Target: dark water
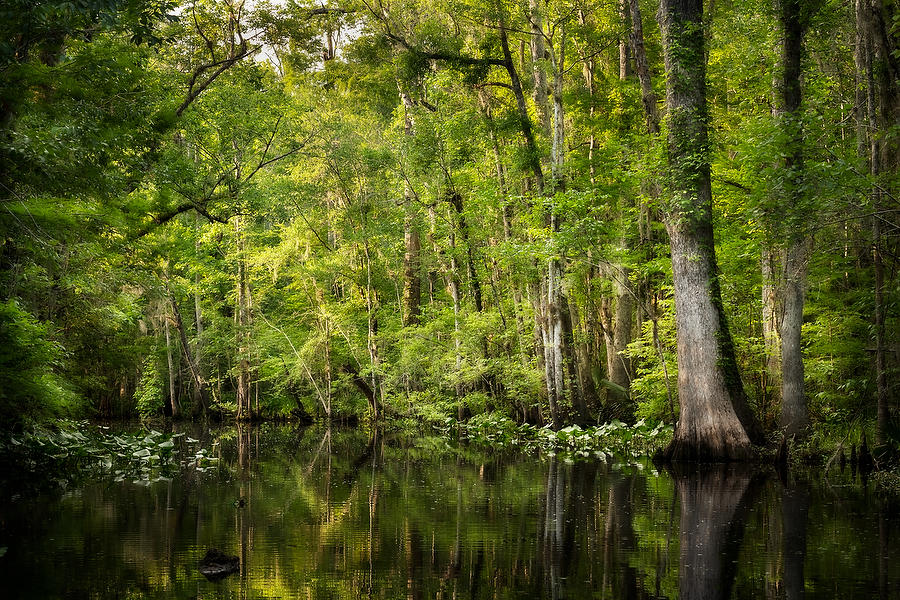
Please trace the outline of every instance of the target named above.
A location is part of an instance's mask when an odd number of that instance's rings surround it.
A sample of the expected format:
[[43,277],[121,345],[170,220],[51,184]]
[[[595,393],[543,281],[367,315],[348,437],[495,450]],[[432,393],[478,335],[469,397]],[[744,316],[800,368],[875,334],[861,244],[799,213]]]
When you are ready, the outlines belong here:
[[[218,433],[219,467],[146,485],[108,480],[86,484],[51,498],[16,500],[0,509],[0,598],[576,598],[900,598],[900,511],[846,474],[824,483],[820,473],[791,478],[786,485],[776,476],[719,468],[697,473],[657,473],[650,467],[579,463],[512,455],[494,456],[430,439],[414,442],[389,439],[372,444],[362,432],[271,427]],[[210,546],[241,557],[241,571],[219,582],[209,582],[197,571],[198,561]]]

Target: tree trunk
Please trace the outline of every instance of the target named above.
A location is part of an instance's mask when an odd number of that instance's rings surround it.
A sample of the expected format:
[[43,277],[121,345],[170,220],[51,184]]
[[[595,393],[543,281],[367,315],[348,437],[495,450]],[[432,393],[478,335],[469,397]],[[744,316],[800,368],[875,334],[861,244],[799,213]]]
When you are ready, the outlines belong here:
[[542,16],[540,8],[540,0],[529,0],[529,9],[531,32],[529,39],[532,58],[533,96],[541,127],[545,136],[549,139],[551,135],[551,118],[548,99],[548,84],[545,65],[546,53],[544,34],[542,27]]
[[500,19],[498,26],[505,67],[507,71],[519,114],[520,127],[526,143],[527,160],[529,167],[532,172],[538,192],[542,193],[544,185],[542,168],[540,163],[538,150],[535,142],[529,114],[522,89],[521,81],[517,72],[509,49],[507,32],[505,23]]
[[[590,127],[588,143],[588,161],[591,185],[595,185],[596,171],[594,156],[596,145],[596,138],[594,128],[594,118],[596,106],[594,77],[595,63],[590,44],[586,43],[583,49],[582,67],[582,71],[589,98],[589,119]],[[585,10],[579,9],[579,23],[582,27],[586,27],[586,15]]]
[[772,248],[770,244],[764,244],[761,259],[762,289],[761,297],[762,303],[761,325],[764,344],[764,360],[762,376],[763,414],[764,419],[770,402],[780,405],[781,393],[781,344],[778,334],[778,310],[777,305],[779,283],[778,278],[781,266],[777,251]]
[[809,422],[804,386],[804,369],[802,355],[801,337],[807,270],[811,248],[811,240],[807,238],[791,245],[787,250],[784,263],[784,277],[782,282],[783,314],[780,324],[782,371],[782,405],[780,424],[788,436],[803,433]]
[[[571,346],[565,343],[564,313],[566,300],[563,292],[564,264],[563,257],[552,256],[548,261],[546,295],[545,370],[547,379],[546,383],[553,427],[557,430],[562,426],[560,408],[564,396],[566,368],[573,369],[575,365]],[[565,190],[564,174],[565,142],[564,108],[563,101],[563,78],[565,66],[565,31],[563,27],[560,32],[559,48],[550,48],[549,55],[553,75],[552,98],[552,138],[550,164],[551,168],[551,193]],[[560,218],[553,204],[547,217],[552,237],[556,237],[560,230]],[[576,386],[570,386],[572,401],[575,406],[581,404],[581,397],[574,398],[579,392]]]
[[[421,291],[420,265],[421,259],[421,246],[419,230],[415,221],[416,212],[413,203],[413,193],[407,181],[404,185],[404,242],[405,246],[404,265],[404,326],[411,326],[419,324]],[[413,136],[413,122],[411,112],[412,101],[406,93],[400,93],[404,108],[404,133],[408,136]]]
[[657,99],[653,90],[645,48],[641,14],[638,0],[626,0],[628,4],[631,23],[630,44],[634,59],[635,71],[641,88],[643,105],[649,134],[654,136],[659,134],[659,119],[657,107]]
[[455,386],[455,392],[458,403],[458,419],[462,421],[468,417],[465,404],[462,400],[464,393],[463,387],[459,378],[462,368],[462,347],[460,318],[461,308],[461,296],[459,270],[455,234],[451,233],[450,237],[451,251],[450,276],[448,281],[450,294],[453,301],[454,321],[454,332],[455,370],[457,382]]
[[470,237],[468,224],[463,211],[463,204],[462,197],[456,189],[451,189],[448,193],[448,199],[454,210],[455,218],[455,225],[459,232],[466,251],[467,269],[475,307],[477,312],[483,312],[483,300],[481,284],[475,265],[475,255]]
[[[553,428],[558,430],[562,426],[559,408],[563,397],[564,383],[563,334],[562,320],[560,310],[562,299],[561,287],[562,281],[562,270],[559,258],[551,258],[548,265],[544,315],[545,319],[544,343],[545,359],[545,372],[549,406]],[[552,230],[556,231],[554,216]]]
[[667,78],[667,103],[669,118],[668,148],[672,187],[666,226],[670,237],[676,309],[678,357],[678,387],[681,410],[674,438],[666,452],[671,460],[746,460],[752,456],[751,439],[739,413],[744,412],[744,419],[752,418],[748,411],[739,411],[737,404],[746,404],[722,304],[714,246],[708,141],[702,0],[662,0],[660,11]]
[[565,146],[565,116],[563,98],[563,87],[565,71],[566,47],[566,31],[563,23],[559,31],[560,40],[558,49],[552,48],[550,54],[553,77],[552,96],[553,106],[551,158],[551,174],[553,181],[553,191],[565,189],[564,176]]
[[251,412],[249,342],[249,324],[250,318],[248,278],[247,274],[246,253],[242,217],[237,215],[234,226],[236,238],[237,254],[236,308],[235,312],[238,368],[236,396],[238,409],[236,418],[243,420],[251,418]]
[[575,332],[583,328],[579,308],[574,300],[569,296],[567,309],[569,328],[568,334],[572,337],[566,340],[571,347],[572,360],[575,362],[572,366],[572,388],[577,389],[578,393],[572,395],[572,402],[582,421],[588,423],[592,421],[591,408],[596,405],[597,396],[595,387],[591,375],[591,355],[589,346],[584,340],[588,335],[576,336]]
[[[883,243],[881,232],[880,215],[875,216],[873,228],[873,254],[875,282],[874,304],[875,348],[876,396],[877,415],[876,440],[876,448],[887,444],[887,432],[890,422],[890,411],[888,395],[885,334],[884,269],[881,244]],[[880,207],[876,206],[876,214]]]
[[370,398],[370,408],[373,420],[377,422],[380,418],[379,394],[383,392],[380,383],[380,358],[377,345],[377,320],[375,315],[376,301],[375,292],[372,282],[371,259],[368,238],[364,242],[364,251],[366,274],[366,285],[365,294],[367,313],[367,345],[371,368],[371,384],[372,394]]
[[170,412],[172,417],[177,418],[179,411],[179,407],[175,391],[175,367],[172,353],[169,321],[166,317],[164,321],[164,325],[166,344],[168,371],[169,405]]
[[782,295],[780,327],[782,371],[782,407],[780,424],[787,435],[801,434],[808,424],[808,418],[804,388],[804,368],[802,358],[801,333],[807,270],[812,239],[802,230],[801,222],[807,216],[799,214],[803,211],[803,186],[804,172],[802,147],[803,141],[802,112],[802,64],[804,27],[800,0],[779,0],[779,19],[783,37],[781,58],[782,71],[778,89],[782,128],[788,135],[787,146],[784,150],[784,169],[786,180],[786,204],[780,216],[788,216],[787,245],[784,258],[783,273],[780,289]]
[[205,414],[208,409],[209,404],[206,383],[202,376],[191,352],[181,314],[174,295],[167,285],[168,298],[172,308],[175,326],[179,335],[183,354],[190,370],[200,402],[195,408],[195,415],[200,409]]
[[619,80],[625,80],[631,76],[631,48],[629,44],[629,34],[631,31],[631,21],[628,4],[629,0],[619,0],[619,14],[622,20],[626,34],[619,38],[618,48],[619,50]]
[[[608,380],[617,387],[609,392],[619,403],[628,401],[631,377],[631,361],[624,353],[633,338],[634,316],[634,299],[627,283],[622,281],[628,274],[611,272],[610,276],[613,285],[615,305],[608,317],[607,356]],[[621,388],[625,392],[620,392],[617,388]]]
[[891,177],[896,174],[899,150],[896,136],[889,133],[900,117],[900,86],[896,83],[900,77],[900,61],[898,57],[897,36],[891,29],[891,23],[897,23],[897,10],[895,5],[878,0],[872,0],[857,10],[857,29],[863,41],[866,54],[863,63],[866,70],[866,111],[869,134],[867,147],[860,139],[860,145],[868,151],[870,173],[875,183],[871,191],[872,223],[872,243],[874,278],[874,324],[876,396],[877,417],[876,446],[886,443],[891,412],[887,374],[886,316],[884,246],[886,241],[883,225],[889,212],[885,212],[884,198],[897,197]]

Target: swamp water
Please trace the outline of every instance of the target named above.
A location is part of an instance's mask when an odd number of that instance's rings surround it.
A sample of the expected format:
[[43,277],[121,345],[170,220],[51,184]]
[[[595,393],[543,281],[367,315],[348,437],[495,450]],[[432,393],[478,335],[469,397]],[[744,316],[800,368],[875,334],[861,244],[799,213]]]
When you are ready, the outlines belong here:
[[[900,598],[900,511],[846,473],[824,481],[818,472],[792,477],[786,486],[778,477],[719,467],[691,473],[659,473],[650,465],[579,462],[504,453],[499,455],[451,445],[441,438],[368,440],[363,432],[266,426],[209,433],[202,440],[220,459],[208,470],[185,469],[170,479],[151,482],[116,481],[111,477],[80,484],[52,497],[12,499],[0,509],[0,598],[312,598],[543,598]],[[212,547],[241,558],[240,572],[211,582],[197,571],[200,558]]]

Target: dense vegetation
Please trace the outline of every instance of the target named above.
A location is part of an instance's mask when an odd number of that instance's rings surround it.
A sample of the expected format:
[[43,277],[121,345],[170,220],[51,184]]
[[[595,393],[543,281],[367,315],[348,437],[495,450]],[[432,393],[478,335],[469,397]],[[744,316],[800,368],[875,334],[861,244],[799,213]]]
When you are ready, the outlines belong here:
[[745,0],[712,3],[573,0],[461,2],[340,0],[245,3],[241,0],[2,0],[0,17],[0,424],[10,432],[61,416],[98,417],[229,415],[233,418],[409,419],[437,424],[493,413],[488,420],[564,428],[619,420],[676,423],[674,457],[745,456],[750,443],[780,431],[858,442],[864,431],[896,449],[898,334],[900,15],[895,1]]

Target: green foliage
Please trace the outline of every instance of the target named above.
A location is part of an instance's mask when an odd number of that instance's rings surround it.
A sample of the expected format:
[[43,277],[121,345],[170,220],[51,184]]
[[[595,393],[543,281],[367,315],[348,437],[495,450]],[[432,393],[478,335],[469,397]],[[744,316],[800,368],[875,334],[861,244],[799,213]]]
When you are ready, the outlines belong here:
[[537,451],[550,456],[560,455],[572,459],[599,459],[605,461],[633,461],[643,457],[648,457],[665,447],[671,439],[673,428],[659,423],[653,424],[642,419],[630,426],[617,420],[601,425],[583,428],[577,425],[571,425],[556,431],[547,426],[541,427],[525,424],[519,425],[501,413],[486,411],[463,423],[457,423],[450,417],[446,417],[444,427],[457,427],[461,435],[471,443],[496,448],[518,447],[528,451]]
[[163,374],[158,367],[158,359],[153,356],[148,356],[144,361],[135,392],[136,409],[139,415],[143,418],[162,415],[167,395]]
[[168,478],[180,471],[193,470],[202,472],[215,466],[217,459],[210,448],[203,447],[198,440],[181,433],[165,434],[152,429],[134,432],[115,432],[106,426],[92,425],[86,421],[58,420],[53,428],[31,427],[18,433],[5,433],[0,436],[0,458],[11,467],[4,472],[4,488],[26,491],[32,486],[58,486],[62,488],[87,476],[107,478],[117,481],[129,480],[142,485]]
[[59,345],[50,340],[51,327],[36,320],[32,315],[25,311],[13,300],[0,302],[0,429],[8,429],[15,426],[20,426],[26,421],[34,421],[64,414],[74,407],[76,401],[71,391],[67,389],[53,370],[61,364],[62,351]]
[[[2,397],[4,426],[46,418],[79,404],[102,416],[159,415],[165,403],[168,371],[162,348],[172,351],[177,386],[186,399],[200,397],[186,354],[193,360],[215,410],[233,411],[245,369],[259,418],[314,416],[353,420],[375,415],[438,423],[461,414],[492,420],[497,413],[536,423],[549,412],[544,365],[548,260],[563,264],[561,287],[571,321],[565,337],[572,351],[562,393],[562,415],[588,422],[620,413],[655,422],[673,422],[678,414],[675,311],[665,218],[667,208],[693,214],[692,198],[664,191],[673,176],[691,177],[711,161],[719,285],[746,391],[767,426],[777,423],[776,389],[765,373],[759,257],[764,248],[777,254],[800,235],[815,235],[803,331],[806,383],[813,425],[830,433],[873,418],[871,223],[875,182],[895,198],[896,172],[873,178],[857,150],[856,93],[849,5],[815,5],[809,16],[802,115],[772,116],[772,73],[778,69],[778,33],[772,6],[755,0],[715,6],[714,27],[686,31],[691,43],[705,36],[706,57],[687,43],[675,49],[694,63],[708,59],[708,115],[671,112],[662,121],[710,119],[709,146],[685,154],[680,176],[668,169],[669,154],[694,142],[648,135],[641,82],[619,72],[617,42],[623,29],[618,8],[600,4],[584,11],[565,1],[542,5],[544,57],[516,52],[533,41],[531,18],[514,6],[403,0],[376,12],[352,3],[260,2],[236,12],[220,0],[175,5],[167,0],[9,1],[0,30],[0,162],[0,280],[7,347]],[[562,105],[562,180],[550,184],[554,93],[543,107],[533,85],[541,72]],[[896,343],[895,222],[885,213],[887,343]],[[665,89],[661,39],[643,2],[650,85],[660,108]],[[608,347],[617,335],[627,343],[629,390],[610,381]],[[409,325],[406,292],[414,280],[420,284],[417,323]],[[634,299],[631,324],[615,322],[623,293]],[[787,169],[785,160],[802,138],[803,163]],[[504,35],[521,87],[516,89],[502,48]],[[405,256],[415,233],[419,254]]]

